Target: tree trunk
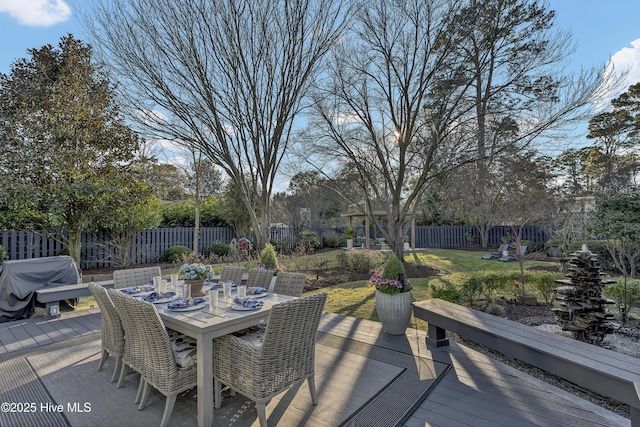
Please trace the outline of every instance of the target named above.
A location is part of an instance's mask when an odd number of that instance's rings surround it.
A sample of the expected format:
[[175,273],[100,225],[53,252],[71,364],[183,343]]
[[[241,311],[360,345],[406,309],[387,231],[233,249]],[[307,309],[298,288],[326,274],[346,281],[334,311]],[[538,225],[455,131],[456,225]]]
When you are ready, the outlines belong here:
[[69,254],[79,267],[80,266],[81,258],[81,243],[82,231],[68,230],[68,246]]

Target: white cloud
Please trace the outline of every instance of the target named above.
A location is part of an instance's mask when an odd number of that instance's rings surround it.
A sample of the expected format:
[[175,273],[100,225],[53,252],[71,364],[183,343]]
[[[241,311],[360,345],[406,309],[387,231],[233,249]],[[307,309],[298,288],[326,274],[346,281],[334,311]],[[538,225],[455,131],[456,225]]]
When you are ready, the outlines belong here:
[[71,15],[71,9],[68,3],[63,0],[0,0],[0,13],[7,13],[18,21],[21,25],[47,27],[67,20]]
[[618,75],[623,72],[628,73],[616,92],[611,92],[602,103],[599,103],[598,107],[605,108],[609,106],[609,101],[617,97],[628,89],[632,85],[640,82],[640,38],[634,40],[630,43],[631,47],[624,47],[612,55],[607,65],[605,73],[609,73],[613,72]]
[[616,69],[621,70],[628,69],[629,71],[626,81],[629,84],[626,84],[625,90],[631,85],[640,82],[640,37],[630,43],[632,47],[625,47],[614,54],[611,58],[609,63],[614,65]]

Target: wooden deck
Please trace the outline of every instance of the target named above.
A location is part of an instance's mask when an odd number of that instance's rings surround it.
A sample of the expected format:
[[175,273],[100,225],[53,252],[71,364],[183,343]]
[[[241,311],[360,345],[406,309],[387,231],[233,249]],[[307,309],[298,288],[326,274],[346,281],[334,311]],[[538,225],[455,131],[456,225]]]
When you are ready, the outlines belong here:
[[[380,347],[452,365],[450,369],[404,423],[404,427],[434,426],[630,426],[629,420],[618,416],[573,395],[538,380],[464,346],[453,343],[448,347],[431,351],[426,348],[424,331],[409,329],[405,336],[390,336],[382,333],[379,323],[326,313],[323,317],[320,328],[320,332],[359,342],[360,346]],[[101,317],[98,309],[92,309],[78,312],[66,312],[56,319],[35,318],[0,324],[0,354],[52,343],[100,332]]]

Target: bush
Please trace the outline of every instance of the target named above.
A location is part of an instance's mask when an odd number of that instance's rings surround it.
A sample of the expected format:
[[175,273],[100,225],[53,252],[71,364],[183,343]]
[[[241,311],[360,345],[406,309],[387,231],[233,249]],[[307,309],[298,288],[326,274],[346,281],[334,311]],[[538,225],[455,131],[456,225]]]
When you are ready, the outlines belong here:
[[192,249],[182,245],[176,245],[168,248],[167,260],[174,263],[181,262],[185,257],[192,253]]
[[7,252],[5,247],[0,245],[0,266],[6,258],[7,256]]
[[404,274],[405,272],[404,266],[394,253],[390,253],[387,258],[384,265],[383,271],[381,275],[381,279],[386,279],[399,280],[400,274]]
[[220,257],[228,256],[230,253],[230,245],[222,243],[218,243],[210,246],[206,246],[203,250],[203,254],[206,256],[210,256],[213,254]]
[[340,237],[337,233],[333,232],[329,232],[324,234],[323,239],[323,243],[324,247],[335,248],[339,247],[340,241]]
[[430,280],[429,287],[430,293],[432,298],[437,298],[441,299],[457,304],[461,304],[462,300],[462,293],[459,287],[455,284],[448,280],[444,280],[443,278],[437,278]]
[[[621,313],[621,308],[624,304],[624,279],[617,283],[606,285],[603,291],[603,295],[613,300],[619,313]],[[632,307],[640,302],[640,280],[636,279],[627,279],[627,298],[628,308]]]
[[278,266],[278,261],[276,255],[275,248],[269,242],[262,251],[260,257],[260,263],[264,265],[265,268],[270,269],[274,269]]
[[547,304],[551,302],[554,295],[554,291],[560,285],[554,281],[565,277],[560,273],[555,273],[543,271],[544,272],[538,272],[528,273],[527,276],[526,283],[533,286],[543,298]]
[[305,230],[300,233],[298,237],[298,245],[304,247],[307,252],[313,252],[318,248],[322,247],[322,240],[317,233],[310,230]]
[[483,295],[488,302],[493,302],[496,298],[498,294],[504,293],[507,288],[507,284],[511,283],[511,275],[506,275],[505,273],[493,272],[489,272],[481,275],[480,278],[482,282],[482,291]]
[[461,295],[464,299],[465,303],[472,306],[479,299],[483,292],[483,283],[481,277],[475,276],[477,275],[472,275],[465,280],[462,286]]
[[361,250],[351,250],[347,251],[342,251],[336,255],[336,259],[344,270],[348,271],[352,271],[366,273],[371,273],[374,269],[382,264],[383,258],[379,251]]

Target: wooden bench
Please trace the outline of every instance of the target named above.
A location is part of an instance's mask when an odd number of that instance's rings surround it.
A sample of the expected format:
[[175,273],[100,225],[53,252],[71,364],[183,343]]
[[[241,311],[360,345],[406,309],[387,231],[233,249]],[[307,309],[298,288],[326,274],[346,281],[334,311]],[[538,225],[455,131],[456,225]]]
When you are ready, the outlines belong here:
[[445,332],[449,331],[491,349],[565,379],[577,385],[630,406],[631,427],[640,427],[640,359],[619,353],[594,345],[544,331],[513,321],[438,299],[413,302],[415,317],[428,321],[427,346],[433,348],[449,345]]
[[[59,286],[50,286],[35,290],[37,301],[45,304],[45,316],[49,318],[60,317],[60,301],[69,299],[73,299],[84,296],[90,296],[91,294],[87,283],[82,283],[80,284],[75,284]],[[96,283],[107,288],[113,288],[114,284],[113,281],[101,281]]]

